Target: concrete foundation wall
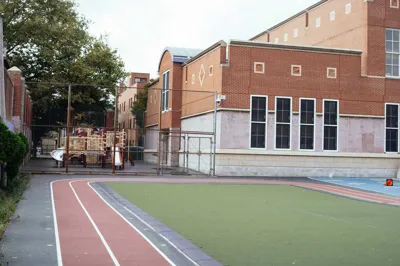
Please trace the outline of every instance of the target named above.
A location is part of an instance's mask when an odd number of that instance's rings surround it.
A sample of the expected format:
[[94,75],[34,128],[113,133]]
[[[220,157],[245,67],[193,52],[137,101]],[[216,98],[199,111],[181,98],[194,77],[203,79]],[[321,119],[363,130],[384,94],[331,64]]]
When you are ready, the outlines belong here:
[[[188,157],[183,154],[180,154],[180,158],[179,163],[180,161],[180,167],[184,167],[185,163],[188,167],[188,169],[196,171],[205,174],[209,175],[211,173],[212,165],[212,159],[211,155],[207,150],[205,153],[199,154],[189,154],[189,156]],[[186,163],[188,159],[188,164],[186,164]]]
[[156,151],[145,150],[144,155],[144,160],[146,163],[157,164],[158,162],[157,151],[155,150]]
[[[216,159],[217,163],[216,172],[218,176],[279,176],[302,177],[320,177],[324,176],[341,177],[386,177],[395,178],[400,165],[400,156],[393,155],[389,157],[385,155],[373,157],[366,154],[362,156],[355,154],[337,154],[337,156],[318,156],[317,152],[310,156],[306,156],[299,154],[293,155],[293,152],[269,154],[248,154],[248,152],[230,151],[219,151]],[[237,152],[235,155],[231,152]]]
[[[263,150],[253,150],[249,148],[250,124],[249,120],[250,112],[220,111],[217,117],[217,139],[216,174],[223,176],[308,176],[312,177],[325,176],[370,177],[396,177],[400,164],[400,154],[384,154],[384,119],[371,117],[339,117],[339,152],[322,152],[323,115],[317,115],[315,126],[315,151],[299,151],[299,114],[292,114],[292,126],[291,151],[274,150],[275,132],[275,114],[272,112],[268,114],[267,123],[267,148]],[[179,166],[183,167],[188,164],[189,169],[209,174],[212,167],[212,148],[209,137],[204,135],[188,134],[182,142],[180,151],[189,150],[189,156],[179,155]],[[192,131],[213,132],[213,113],[182,120],[182,131]],[[157,157],[146,153],[145,160],[156,162]],[[153,145],[146,143],[146,147],[152,147],[156,151],[157,144]],[[157,139],[146,134],[146,138]]]

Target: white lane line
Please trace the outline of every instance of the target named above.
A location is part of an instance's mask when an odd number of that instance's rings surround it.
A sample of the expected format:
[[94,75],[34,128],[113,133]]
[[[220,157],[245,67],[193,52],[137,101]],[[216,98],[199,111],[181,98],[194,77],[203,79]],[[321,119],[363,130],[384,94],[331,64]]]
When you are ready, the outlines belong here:
[[54,199],[53,188],[53,183],[57,181],[53,181],[50,185],[51,194],[52,204],[53,217],[54,225],[55,239],[56,243],[57,259],[58,266],[62,266],[63,265],[62,260],[61,250],[59,236],[57,220],[55,205]]
[[349,224],[360,225],[372,228],[376,228],[376,226],[363,224],[358,223],[342,219],[330,216],[317,213],[300,209],[292,209],[294,210],[301,213],[310,215],[315,216],[322,218],[336,221],[341,222],[347,223]]
[[82,203],[80,199],[72,185],[73,182],[77,182],[75,181],[70,181],[69,184],[77,200],[81,206],[88,218],[92,224],[95,230],[99,236],[109,254],[115,265],[116,266],[120,266],[119,262],[118,261],[112,251],[108,244],[101,233],[97,226],[88,212]]
[[92,186],[91,183],[93,182],[87,182],[88,185],[105,203],[127,223],[141,236],[160,254],[170,265],[175,266],[176,266],[174,262],[173,262],[156,246],[140,231],[131,223],[120,213],[105,200]]
[[[180,253],[186,258],[193,263],[193,264],[198,266],[199,264],[192,259],[187,255],[179,248],[166,237],[161,233],[158,233],[159,235]],[[124,209],[133,215],[144,224],[149,228],[155,232],[157,233],[156,229],[150,225],[142,219],[136,214],[130,210],[125,206],[124,205]]]

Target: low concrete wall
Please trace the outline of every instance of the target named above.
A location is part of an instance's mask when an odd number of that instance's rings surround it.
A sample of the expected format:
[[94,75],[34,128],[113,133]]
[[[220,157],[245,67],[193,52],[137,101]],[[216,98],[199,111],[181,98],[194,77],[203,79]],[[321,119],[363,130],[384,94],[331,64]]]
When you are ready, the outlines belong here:
[[181,152],[179,162],[180,163],[180,167],[184,168],[186,164],[190,170],[192,170],[205,174],[209,175],[211,173],[212,165],[212,159],[211,157],[212,155],[209,150],[203,150],[201,154],[194,154],[192,153],[187,156]]
[[157,164],[158,162],[158,157],[157,155],[158,151],[156,150],[145,150],[144,153],[144,160],[146,163]]
[[216,159],[216,172],[218,176],[251,176],[306,177],[325,177],[329,176],[334,177],[386,177],[395,178],[400,165],[400,156],[381,154],[373,156],[370,154],[355,154],[351,153],[327,154],[322,155],[317,152],[304,153],[288,152],[272,152],[265,154],[245,151],[231,150],[229,151],[218,151]]

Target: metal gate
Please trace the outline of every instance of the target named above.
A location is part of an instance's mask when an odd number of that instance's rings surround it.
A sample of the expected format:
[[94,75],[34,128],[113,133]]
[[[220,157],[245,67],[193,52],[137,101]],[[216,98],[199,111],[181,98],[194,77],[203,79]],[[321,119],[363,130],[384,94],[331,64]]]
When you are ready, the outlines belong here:
[[159,137],[160,154],[159,161],[160,174],[164,174],[168,173],[173,174],[198,175],[213,175],[213,134],[209,132],[186,132],[182,131],[177,133],[160,132]]

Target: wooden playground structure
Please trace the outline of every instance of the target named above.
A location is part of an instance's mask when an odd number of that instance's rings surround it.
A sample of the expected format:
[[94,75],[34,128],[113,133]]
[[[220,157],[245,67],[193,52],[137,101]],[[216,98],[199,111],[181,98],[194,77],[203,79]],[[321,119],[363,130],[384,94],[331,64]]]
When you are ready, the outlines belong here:
[[[99,165],[103,168],[105,168],[107,164],[111,164],[120,169],[124,169],[125,156],[124,155],[127,133],[123,131],[105,131],[99,130],[97,131],[93,128],[82,128],[78,127],[72,136],[60,138],[60,148],[52,152],[51,155],[54,159],[62,163],[63,168],[68,161],[78,161],[86,168],[88,164]],[[67,138],[69,138],[69,145],[67,145]],[[132,165],[133,162],[130,160]]]

